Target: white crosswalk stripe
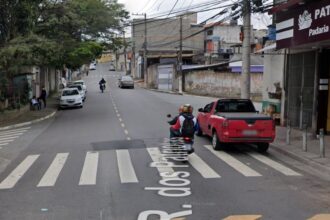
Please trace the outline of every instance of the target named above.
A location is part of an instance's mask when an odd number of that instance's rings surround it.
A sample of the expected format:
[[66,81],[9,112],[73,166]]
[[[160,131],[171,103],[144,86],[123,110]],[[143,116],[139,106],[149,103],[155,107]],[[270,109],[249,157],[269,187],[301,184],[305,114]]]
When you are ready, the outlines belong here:
[[159,148],[147,148],[147,150],[154,164],[157,165],[157,169],[160,175],[162,173],[167,173],[171,174],[175,172],[174,171],[172,167],[166,166],[169,164],[165,164],[165,160],[162,160],[161,158],[162,156],[160,151]]
[[[156,147],[143,149],[147,151],[151,158],[150,166],[154,169],[158,170],[159,174],[168,174],[166,175],[162,175],[162,178],[169,178],[168,176],[176,171],[184,169],[195,169],[203,179],[218,179],[223,178],[205,160],[200,157],[198,152],[189,155],[188,163],[174,162],[167,161],[165,152]],[[138,183],[140,178],[137,175],[135,171],[136,168],[132,162],[132,158],[134,156],[129,149],[120,149],[113,151],[116,155],[118,172],[121,184],[130,183]],[[70,153],[58,153],[52,160],[52,162],[45,167],[45,171],[42,175],[36,187],[55,187],[57,181],[66,165],[69,158]],[[98,173],[99,155],[102,151],[88,151],[85,156],[81,172],[73,175],[80,175],[79,183],[76,183],[81,186],[88,185],[96,185]],[[204,145],[205,148],[223,162],[241,174],[246,177],[260,177],[262,175],[233,156],[223,151],[216,151],[209,145]],[[34,155],[28,155],[0,184],[0,189],[12,189],[16,184],[27,172],[39,157],[39,153]],[[287,176],[300,176],[302,175],[276,161],[258,153],[246,153],[251,157],[246,157],[252,160],[256,160]],[[202,158],[205,158],[204,153]]]
[[18,137],[20,136],[13,136],[11,137],[5,137],[1,138],[0,136],[0,141],[11,140],[13,140],[17,138]]
[[32,127],[27,127],[23,128],[10,130],[0,131],[1,136],[2,135],[11,134],[19,133],[23,133],[30,129]]
[[205,178],[220,178],[220,175],[215,172],[212,168],[210,168],[208,164],[207,164],[195,153],[196,154],[191,154],[189,157],[189,163]]
[[3,138],[16,138],[23,134],[24,133],[16,133],[14,134],[10,134],[4,135],[0,134],[0,140]]
[[18,138],[31,128],[32,127],[22,127],[24,128],[20,128],[8,130],[0,131],[0,146],[5,146],[9,144],[11,142]]
[[7,140],[0,140],[0,144],[7,144],[15,140],[13,139],[9,139]]
[[286,167],[279,163],[263,155],[254,153],[249,153],[249,155],[261,162],[284,174],[284,175],[291,176],[300,176],[302,175],[298,173],[287,167]]
[[38,159],[39,155],[29,155],[11,172],[7,178],[0,183],[0,189],[9,189],[13,188],[16,184],[21,178],[29,169],[37,159]]
[[224,152],[214,150],[211,145],[205,145],[206,148],[216,156],[233,168],[240,173],[247,177],[254,177],[263,176],[243,163],[236,159],[232,156]]
[[121,179],[121,183],[134,183],[138,182],[135,171],[133,165],[131,161],[131,158],[128,150],[116,150],[118,167],[119,171],[120,179]]
[[80,178],[79,185],[95,185],[96,183],[97,171],[99,155],[99,152],[87,152],[82,172]]
[[59,175],[69,155],[69,153],[59,153],[55,158],[50,166],[42,178],[37,186],[38,187],[54,186]]

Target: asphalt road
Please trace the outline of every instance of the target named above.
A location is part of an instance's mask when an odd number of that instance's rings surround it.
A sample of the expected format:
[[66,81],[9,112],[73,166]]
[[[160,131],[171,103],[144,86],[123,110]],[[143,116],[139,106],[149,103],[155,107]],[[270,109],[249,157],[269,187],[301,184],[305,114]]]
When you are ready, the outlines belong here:
[[[18,136],[16,140],[0,149],[0,154],[5,154],[8,159],[0,175],[0,219],[26,219],[30,220],[49,219],[74,219],[141,220],[185,218],[195,220],[211,220],[222,219],[231,215],[261,215],[263,219],[280,220],[284,219],[295,220],[307,219],[319,213],[330,213],[330,184],[304,172],[304,165],[295,162],[296,166],[292,166],[291,160],[271,150],[267,155],[260,155],[251,146],[238,146],[225,152],[216,152],[209,148],[210,140],[205,137],[197,137],[195,141],[195,153],[190,156],[188,163],[175,162],[169,163],[156,163],[160,159],[159,151],[165,149],[168,135],[167,114],[176,115],[179,104],[190,103],[197,109],[213,100],[205,97],[183,96],[154,92],[139,88],[131,89],[121,89],[115,84],[120,73],[107,71],[107,65],[98,65],[96,71],[91,71],[86,79],[88,91],[86,103],[82,109],[71,109],[60,111],[54,119],[28,128]],[[105,93],[99,92],[98,83],[102,76],[108,81]],[[172,178],[160,177],[161,172],[169,172]]]

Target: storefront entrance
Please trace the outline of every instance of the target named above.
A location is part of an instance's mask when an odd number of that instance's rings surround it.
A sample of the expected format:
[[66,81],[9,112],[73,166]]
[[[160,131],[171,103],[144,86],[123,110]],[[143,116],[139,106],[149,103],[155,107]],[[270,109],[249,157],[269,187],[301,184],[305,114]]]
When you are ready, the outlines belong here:
[[330,133],[330,92],[329,88],[330,64],[329,56],[330,58],[330,50],[324,50],[320,53],[319,58],[319,75],[318,96],[318,127],[317,125],[318,130],[322,128],[329,133]]

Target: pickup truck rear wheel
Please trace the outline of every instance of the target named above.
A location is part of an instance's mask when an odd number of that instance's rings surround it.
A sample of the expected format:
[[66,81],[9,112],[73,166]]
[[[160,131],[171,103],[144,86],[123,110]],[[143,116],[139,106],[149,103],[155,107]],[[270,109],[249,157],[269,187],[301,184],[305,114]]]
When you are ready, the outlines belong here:
[[258,142],[257,147],[258,152],[263,153],[267,152],[267,151],[269,147],[269,143],[259,143]]
[[212,139],[212,145],[214,150],[220,150],[222,149],[222,145],[218,137],[217,138],[217,133],[215,132],[213,132]]

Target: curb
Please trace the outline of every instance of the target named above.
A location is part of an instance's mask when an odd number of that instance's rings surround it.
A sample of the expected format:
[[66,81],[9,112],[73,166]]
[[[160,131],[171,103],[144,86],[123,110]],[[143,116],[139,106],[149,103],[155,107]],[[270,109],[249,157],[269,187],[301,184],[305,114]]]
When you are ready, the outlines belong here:
[[178,95],[185,95],[183,93],[170,91],[166,91],[154,89],[150,89],[144,88],[144,89],[156,92],[163,93],[171,94]]
[[272,146],[271,149],[273,149],[278,152],[291,158],[298,161],[309,165],[312,166],[317,169],[321,171],[326,173],[330,173],[330,169],[323,165],[313,161],[297,155],[291,152],[285,150],[280,147],[280,145],[272,143],[271,146]]
[[140,88],[151,91],[155,92],[164,93],[176,95],[184,95],[184,93],[175,92],[171,91],[167,91],[154,89],[147,88],[140,86],[138,87]]
[[27,122],[11,125],[3,127],[0,127],[0,131],[16,128],[17,128],[30,125],[33,124],[43,121],[52,117],[55,116],[55,115],[57,111],[55,109],[55,111],[48,115],[44,117],[37,119]]

